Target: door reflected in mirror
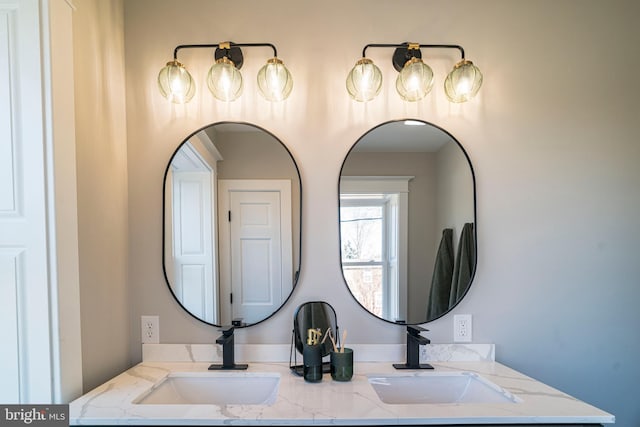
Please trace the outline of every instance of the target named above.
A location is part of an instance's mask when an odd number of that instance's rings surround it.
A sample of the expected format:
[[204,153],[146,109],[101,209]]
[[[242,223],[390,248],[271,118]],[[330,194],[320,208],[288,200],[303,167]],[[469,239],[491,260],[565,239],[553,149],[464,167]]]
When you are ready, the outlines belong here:
[[163,265],[167,282],[172,294],[182,307],[193,316],[208,324],[247,326],[268,318],[282,306],[293,290],[299,273],[300,253],[300,224],[301,186],[298,168],[290,153],[278,139],[259,127],[241,123],[218,123],[199,130],[182,142],[173,155],[165,171],[164,190]]
[[436,319],[451,309],[463,298],[472,282],[476,264],[475,197],[475,178],[470,160],[458,141],[443,129],[425,122],[412,120],[408,123],[401,121],[385,123],[371,130],[356,142],[344,160],[339,181],[340,231],[340,245],[343,276],[351,293],[361,306],[374,315],[390,322],[413,324],[423,323]]

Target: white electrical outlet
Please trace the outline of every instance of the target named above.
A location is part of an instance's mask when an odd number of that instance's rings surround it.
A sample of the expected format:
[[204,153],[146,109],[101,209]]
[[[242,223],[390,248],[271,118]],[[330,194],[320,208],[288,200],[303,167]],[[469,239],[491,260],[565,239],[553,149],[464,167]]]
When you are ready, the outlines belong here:
[[142,343],[155,344],[159,344],[159,316],[147,316],[143,315],[141,318],[141,333]]
[[454,315],[454,333],[453,342],[472,342],[472,315],[468,314],[461,314],[459,315]]

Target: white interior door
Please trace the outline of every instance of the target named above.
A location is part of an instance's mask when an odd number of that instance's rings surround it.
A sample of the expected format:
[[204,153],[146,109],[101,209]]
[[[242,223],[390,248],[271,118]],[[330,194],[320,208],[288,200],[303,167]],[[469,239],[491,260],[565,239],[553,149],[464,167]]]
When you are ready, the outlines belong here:
[[226,314],[228,322],[238,319],[245,323],[254,323],[267,317],[280,307],[283,299],[287,297],[293,285],[292,260],[290,182],[281,180],[220,180],[225,201],[220,203],[222,209],[227,209],[227,214],[219,217],[226,217],[227,225],[220,226],[228,231],[221,234],[221,261],[224,253],[227,260],[227,271],[221,273],[222,288],[229,292],[230,308]]
[[[3,384],[0,388],[0,401],[10,403],[20,403],[20,357],[19,292],[26,287],[24,274],[18,273],[25,268],[25,250],[29,242],[31,223],[19,209],[18,202],[23,194],[16,194],[22,187],[17,172],[24,160],[15,155],[21,152],[20,141],[16,138],[12,119],[14,107],[11,103],[11,65],[13,60],[9,42],[11,28],[8,13],[3,7],[0,11],[0,73],[0,255],[0,322],[2,326],[0,333],[3,349],[0,353],[0,376]],[[27,258],[35,263],[31,268],[38,269],[38,262],[42,266],[46,266],[46,257]],[[41,195],[41,191],[36,180],[29,180],[35,187],[35,195]],[[44,233],[39,227],[33,234]],[[40,167],[43,161],[38,161]]]
[[211,173],[206,171],[173,172],[173,264],[174,275],[172,284],[174,292],[185,308],[194,315],[210,323],[218,323],[217,312],[217,293],[214,263],[213,238],[212,185]]
[[69,5],[63,2],[28,0],[0,0],[0,344],[0,402],[4,404],[49,403],[67,402],[82,393],[82,370],[80,332],[74,124],[73,83],[68,64],[72,63],[71,12]]

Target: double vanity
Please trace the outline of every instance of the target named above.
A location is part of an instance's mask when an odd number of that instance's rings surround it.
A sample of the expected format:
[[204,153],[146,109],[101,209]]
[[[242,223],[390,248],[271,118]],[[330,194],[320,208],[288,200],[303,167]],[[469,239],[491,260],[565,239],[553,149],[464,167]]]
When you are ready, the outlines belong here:
[[[386,425],[598,425],[615,422],[613,416],[494,361],[493,345],[430,344],[421,358],[435,366],[433,370],[395,370],[389,361],[403,360],[404,345],[353,345],[356,361],[352,380],[347,382],[332,381],[327,373],[320,383],[310,383],[292,373],[286,360],[289,347],[277,345],[238,345],[238,353],[243,361],[250,361],[246,371],[208,371],[209,363],[220,360],[219,348],[212,345],[144,345],[144,361],[69,404],[71,425]],[[253,356],[267,361],[250,362]]]
[[[69,404],[71,425],[403,425],[600,425],[614,422],[615,417],[494,361],[494,345],[430,344],[416,332],[414,347],[396,344],[350,344],[355,360],[351,381],[334,381],[328,373],[315,384],[292,371],[290,345],[236,345],[235,360],[250,364],[245,371],[209,370],[211,363],[233,364],[233,357],[224,357],[219,345],[143,344],[143,361]],[[299,281],[302,237],[302,188],[298,166],[286,146],[268,131],[246,123],[217,123],[195,131],[177,147],[164,172],[163,267],[169,292],[181,308],[207,325],[245,327],[265,321],[283,307]],[[363,135],[350,150],[338,176],[340,248],[343,277],[355,303],[378,318],[399,326],[425,324],[450,312],[466,294],[474,278],[477,254],[475,177],[470,159],[460,143],[445,130],[419,120],[385,122]],[[318,310],[324,303],[313,302],[303,314],[313,323],[300,322],[296,311],[294,329],[299,335],[314,330],[339,332],[335,311]],[[302,354],[302,342],[298,336],[292,354]],[[433,370],[412,369],[423,363],[433,365]],[[393,364],[406,360],[405,369],[394,369]],[[316,323],[331,318],[321,329]]]

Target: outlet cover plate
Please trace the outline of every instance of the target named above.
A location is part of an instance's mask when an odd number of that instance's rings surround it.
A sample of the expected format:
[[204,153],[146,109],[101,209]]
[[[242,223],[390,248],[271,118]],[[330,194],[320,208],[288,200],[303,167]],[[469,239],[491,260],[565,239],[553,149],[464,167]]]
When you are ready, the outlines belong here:
[[142,315],[141,318],[141,337],[142,343],[153,344],[159,344],[159,316],[155,315],[155,316]]
[[454,316],[454,334],[453,341],[467,343],[472,342],[472,315],[468,314],[459,314]]

